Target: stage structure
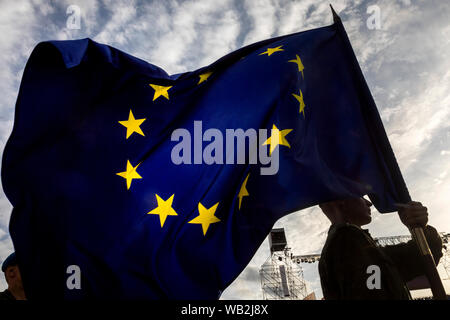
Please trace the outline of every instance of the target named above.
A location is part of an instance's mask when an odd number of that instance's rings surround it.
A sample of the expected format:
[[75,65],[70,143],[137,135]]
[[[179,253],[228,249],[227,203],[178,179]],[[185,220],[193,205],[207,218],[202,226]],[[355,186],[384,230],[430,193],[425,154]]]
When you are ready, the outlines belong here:
[[306,285],[304,280],[303,273],[301,266],[293,261],[291,250],[287,245],[284,229],[274,229],[270,232],[269,237],[270,249],[271,253],[269,257],[261,267],[260,274],[264,300],[302,300],[308,296]]
[[[313,263],[318,262],[320,258],[320,254],[301,255],[295,255],[291,253],[291,249],[287,245],[287,241],[283,227],[278,229],[272,229],[269,235],[270,255],[266,262],[261,266],[260,273],[261,282],[264,300],[299,300],[304,299],[308,296],[306,284],[303,276],[302,263]],[[450,233],[439,233],[443,243],[443,255],[438,266],[442,266],[446,274],[444,280],[450,280],[450,243],[449,245]],[[394,245],[412,240],[410,235],[400,236],[381,237],[373,239],[379,246]]]
[[450,242],[449,244],[450,237],[450,233],[440,233],[442,241],[443,241],[443,257],[441,258],[440,263],[443,267],[446,273],[446,278],[443,280],[450,280]]

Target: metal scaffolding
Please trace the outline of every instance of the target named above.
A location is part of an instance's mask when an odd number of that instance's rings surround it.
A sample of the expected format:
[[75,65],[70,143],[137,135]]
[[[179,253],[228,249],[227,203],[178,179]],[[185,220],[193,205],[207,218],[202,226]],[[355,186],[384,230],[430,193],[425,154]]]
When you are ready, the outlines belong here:
[[304,299],[307,295],[307,291],[306,284],[304,280],[302,268],[293,262],[290,248],[286,248],[282,251],[274,251],[271,255],[261,267],[260,272],[261,284],[263,292],[263,300],[299,300]]
[[443,241],[443,255],[441,259],[440,263],[443,267],[445,271],[447,276],[444,280],[450,280],[450,246],[449,242],[450,238],[450,233],[440,233],[442,241]]
[[409,235],[404,235],[400,236],[396,236],[382,237],[374,238],[374,240],[378,245],[383,246],[392,245],[396,245],[402,243],[404,243],[411,240],[411,236]]

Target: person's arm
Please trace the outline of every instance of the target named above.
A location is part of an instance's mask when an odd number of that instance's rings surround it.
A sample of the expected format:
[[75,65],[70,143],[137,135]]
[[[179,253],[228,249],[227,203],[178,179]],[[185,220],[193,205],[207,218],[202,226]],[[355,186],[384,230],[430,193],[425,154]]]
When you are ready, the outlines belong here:
[[[404,281],[407,282],[417,277],[425,274],[425,272],[420,255],[420,253],[415,242],[412,240],[405,243],[383,247],[382,249],[385,254],[389,256],[396,265]],[[425,226],[424,232],[436,263],[437,266],[442,255],[442,241],[436,229],[431,226]]]
[[[423,228],[428,243],[436,264],[437,265],[442,255],[442,241],[437,232],[433,227],[427,226],[428,220],[428,212],[426,207],[422,205],[422,203],[414,201],[410,201],[409,203],[400,205],[399,206],[398,214],[403,224],[409,228],[413,228],[418,226]],[[401,244],[395,247],[386,248],[385,251],[397,265],[405,281],[409,281],[416,277],[424,274],[425,272],[420,253],[414,241],[411,241],[406,244]]]

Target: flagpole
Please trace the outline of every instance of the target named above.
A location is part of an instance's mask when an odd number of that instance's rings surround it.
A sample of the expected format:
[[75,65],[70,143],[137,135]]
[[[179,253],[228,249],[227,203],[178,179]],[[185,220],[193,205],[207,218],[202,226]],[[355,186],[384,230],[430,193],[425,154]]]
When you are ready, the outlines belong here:
[[[420,250],[426,275],[430,284],[434,299],[439,300],[446,300],[446,294],[442,282],[438,273],[434,259],[424,234],[423,228],[419,227],[409,228],[413,239]],[[391,159],[391,171],[396,175],[394,180],[398,182],[396,188],[405,203],[411,200],[405,183],[404,182],[399,169],[394,159]],[[331,4],[330,5],[335,25],[336,24],[353,55],[354,55],[351,45],[345,31],[345,29],[340,18],[335,11]],[[356,66],[357,65],[361,77],[361,81],[365,83],[365,81],[355,56],[354,57]],[[388,144],[383,147],[389,149],[387,154],[391,154],[392,150]],[[372,98],[370,92],[367,87],[367,94],[371,100]],[[382,123],[378,124],[382,127]],[[384,132],[382,129],[380,132]]]
[[445,300],[447,299],[445,290],[441,279],[437,270],[435,261],[430,249],[427,241],[422,227],[411,227],[409,229],[413,239],[418,247],[421,254],[424,267],[426,275],[430,284],[431,289],[435,300]]

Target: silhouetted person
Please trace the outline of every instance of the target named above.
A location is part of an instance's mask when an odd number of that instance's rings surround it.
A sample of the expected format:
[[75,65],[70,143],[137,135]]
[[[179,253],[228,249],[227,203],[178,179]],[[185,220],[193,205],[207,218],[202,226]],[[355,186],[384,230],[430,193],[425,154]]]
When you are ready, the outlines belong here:
[[[319,262],[319,271],[324,298],[328,300],[375,299],[412,299],[405,283],[424,274],[424,270],[419,250],[413,241],[384,247],[378,246],[368,232],[360,227],[371,222],[371,202],[363,198],[353,198],[320,204],[322,210],[332,223]],[[412,201],[398,210],[401,221],[407,226],[423,226],[426,237],[437,264],[442,255],[442,242],[436,230],[430,226],[426,226],[428,219],[427,208],[420,203]],[[379,282],[371,281],[377,276],[377,272],[379,276]]]
[[2,271],[4,272],[6,281],[9,287],[4,291],[0,293],[0,300],[26,300],[25,293],[23,288],[21,276],[19,268],[17,264],[17,261],[15,253],[10,254],[2,264]]

